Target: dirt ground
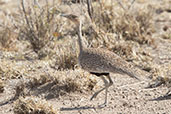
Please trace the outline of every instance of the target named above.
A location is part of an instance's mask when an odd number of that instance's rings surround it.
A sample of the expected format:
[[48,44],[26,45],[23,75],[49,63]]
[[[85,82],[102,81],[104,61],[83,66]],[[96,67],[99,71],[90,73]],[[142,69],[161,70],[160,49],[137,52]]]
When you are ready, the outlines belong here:
[[[108,97],[108,101],[107,106],[103,108],[99,108],[98,105],[103,104],[105,96],[105,92],[102,93],[96,98],[91,101],[90,100],[92,94],[100,88],[98,86],[95,90],[82,93],[78,92],[74,92],[56,97],[53,95],[56,91],[53,89],[55,84],[52,82],[46,83],[31,89],[27,90],[30,96],[36,96],[43,99],[46,99],[47,102],[52,105],[53,108],[57,110],[56,114],[72,114],[70,113],[77,114],[171,114],[171,95],[165,97],[161,97],[169,90],[163,85],[157,88],[147,89],[144,88],[149,84],[146,82],[140,82],[134,79],[128,77],[127,75],[111,74],[111,76],[114,82],[113,86],[109,88]],[[164,27],[171,29],[171,12],[163,10],[163,12],[155,15],[156,17],[154,21],[155,23],[157,32],[153,34],[156,38],[156,49],[147,46],[143,47],[155,58],[153,62],[158,65],[162,66],[171,65],[171,38],[166,39],[160,38]],[[16,94],[14,90],[15,86],[21,79],[12,79],[7,81],[7,86],[5,86],[4,92],[0,93],[0,114],[14,114],[13,108],[17,105],[14,102],[19,98],[14,99]],[[4,65],[14,64],[17,69],[22,69],[22,65],[28,65],[28,69],[33,72],[29,74],[34,76],[34,72],[31,68],[33,66],[37,68],[37,71],[43,69],[47,69],[48,72],[56,72],[54,69],[46,68],[46,63],[41,62],[38,60],[28,61],[12,60],[8,58],[14,53],[0,50],[0,63],[6,62]],[[0,15],[3,11],[8,12],[12,10],[17,9],[18,5],[19,5],[18,0],[9,0],[6,2],[2,2],[6,0],[0,0]],[[142,2],[145,4],[161,4],[163,9],[171,7],[171,1],[167,1],[167,5],[162,5],[165,2],[156,0],[138,0],[140,4]],[[103,86],[103,84],[98,77],[94,77],[99,81],[98,84]],[[1,15],[2,17],[0,20],[1,23],[5,17]],[[138,1],[135,5],[138,5]]]

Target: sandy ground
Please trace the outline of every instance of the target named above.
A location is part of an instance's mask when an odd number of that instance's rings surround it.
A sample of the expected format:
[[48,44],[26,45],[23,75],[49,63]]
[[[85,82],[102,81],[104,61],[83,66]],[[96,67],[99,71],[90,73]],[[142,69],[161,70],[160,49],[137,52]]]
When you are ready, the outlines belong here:
[[[103,103],[104,101],[105,96],[104,92],[102,93],[96,98],[92,101],[90,101],[90,98],[93,93],[94,92],[88,92],[87,94],[75,93],[68,94],[57,98],[47,98],[47,101],[52,104],[53,104],[53,107],[59,109],[59,113],[64,114],[72,114],[70,113],[77,114],[170,114],[171,112],[171,95],[167,97],[161,97],[167,92],[167,88],[163,86],[157,87],[159,88],[148,89],[144,89],[147,85],[146,81],[141,83],[140,82],[129,77],[125,75],[111,74],[114,84],[113,86],[109,88],[108,97],[108,103],[106,107],[102,108],[98,108],[98,105]],[[154,50],[150,48],[147,47],[147,51],[148,49],[156,58],[155,63],[164,65],[165,64],[171,64],[171,40],[165,39],[159,39],[157,44],[157,48]],[[4,100],[5,101],[9,99],[14,95],[14,91],[12,89],[11,91],[2,93],[0,93],[0,114],[13,114],[13,108],[14,104],[12,103],[8,103],[4,104]],[[49,90],[48,85],[43,85],[39,87],[34,89],[31,94],[36,96],[43,97],[47,95]],[[159,28],[159,32],[163,27],[163,26],[167,25],[171,26],[171,13],[163,12],[165,13],[159,16],[158,15],[158,19],[162,19],[164,16],[169,18],[166,18],[165,22],[159,22],[155,25]],[[17,7],[17,3],[16,0],[12,1],[12,0],[7,3],[3,4],[2,7],[0,6],[1,11],[4,10],[5,4],[8,6],[13,7]],[[153,2],[158,2],[155,0],[153,0]],[[8,10],[10,9],[5,8]]]
[[[117,75],[117,76],[112,75],[112,77],[114,81],[114,85],[109,89],[108,100],[108,104],[107,106],[103,108],[99,108],[98,105],[102,104],[104,101],[104,97],[105,97],[104,93],[102,93],[96,98],[92,101],[89,100],[91,96],[92,93],[86,94],[74,93],[57,98],[48,99],[47,101],[54,105],[53,106],[53,107],[59,109],[61,114],[69,114],[74,113],[89,114],[93,113],[104,114],[112,114],[114,113],[119,114],[117,113],[134,114],[167,114],[171,113],[171,108],[170,110],[171,102],[171,96],[165,97],[160,97],[163,95],[167,92],[167,88],[165,87],[160,87],[153,89],[145,89],[143,88],[147,85],[142,83],[141,84],[133,79],[131,79],[126,76]],[[12,103],[9,103],[5,104],[1,104],[0,109],[0,113],[5,114],[13,114],[13,109],[12,111],[14,104]],[[46,96],[47,92],[48,92],[48,88],[45,89],[45,88],[41,86],[35,89],[39,89],[31,92],[35,93],[32,95],[40,96],[38,97]],[[0,94],[1,100],[2,101],[7,100],[13,96],[12,94],[6,93],[2,93],[4,94]],[[45,93],[40,93],[43,91]],[[45,86],[47,85],[42,85]]]

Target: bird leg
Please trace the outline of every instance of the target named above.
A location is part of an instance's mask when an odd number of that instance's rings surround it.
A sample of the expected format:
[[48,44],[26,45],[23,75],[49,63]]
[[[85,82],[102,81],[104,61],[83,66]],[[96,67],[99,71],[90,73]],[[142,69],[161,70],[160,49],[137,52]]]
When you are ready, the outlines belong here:
[[105,85],[105,87],[94,93],[90,100],[93,100],[91,99],[96,98],[99,93],[106,89],[106,86],[109,85],[109,84],[106,79],[102,76],[101,77]]
[[106,77],[107,77],[109,81],[108,85],[104,85],[106,86],[105,96],[105,100],[104,105],[106,105],[107,101],[107,96],[108,88],[113,85],[113,82],[110,76],[108,75],[110,74],[106,75]]
[[100,73],[104,75],[108,78],[109,82],[108,84],[108,82],[105,78],[98,73],[99,74],[93,73],[91,74],[95,74],[96,76],[100,76],[102,79],[105,85],[105,87],[94,93],[90,100],[93,100],[91,99],[96,98],[98,94],[102,92],[103,90],[107,90],[105,92],[105,100],[104,104],[101,105],[105,105],[107,102],[107,95],[108,89],[113,83],[113,82],[110,76],[109,77],[109,73]]

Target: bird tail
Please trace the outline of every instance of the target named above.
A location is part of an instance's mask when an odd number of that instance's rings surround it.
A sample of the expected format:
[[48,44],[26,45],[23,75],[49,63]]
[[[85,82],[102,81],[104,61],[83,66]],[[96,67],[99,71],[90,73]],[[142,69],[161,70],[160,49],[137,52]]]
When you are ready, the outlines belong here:
[[124,73],[131,77],[132,78],[134,78],[140,81],[141,81],[138,77],[137,73],[136,75],[135,72],[129,72],[131,71],[126,72],[128,71],[123,71],[123,73]]
[[132,78],[136,79],[140,81],[150,82],[149,81],[149,79],[148,79],[151,74],[152,73],[149,73],[138,68],[134,66],[130,65],[129,67],[123,68],[123,67],[119,70],[123,73],[126,74]]

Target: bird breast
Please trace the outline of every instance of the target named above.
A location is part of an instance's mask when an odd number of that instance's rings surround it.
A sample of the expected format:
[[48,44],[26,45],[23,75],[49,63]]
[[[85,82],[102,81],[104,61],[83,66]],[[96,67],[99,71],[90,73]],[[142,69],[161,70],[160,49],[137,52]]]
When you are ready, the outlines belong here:
[[81,52],[80,53],[78,59],[79,59],[79,63],[82,69],[86,70],[90,72],[105,73],[106,71],[106,73],[110,72],[110,69],[114,70],[112,69],[112,65],[111,63],[112,59],[110,59],[110,55],[103,51],[96,49],[88,49],[86,50],[85,50]]

